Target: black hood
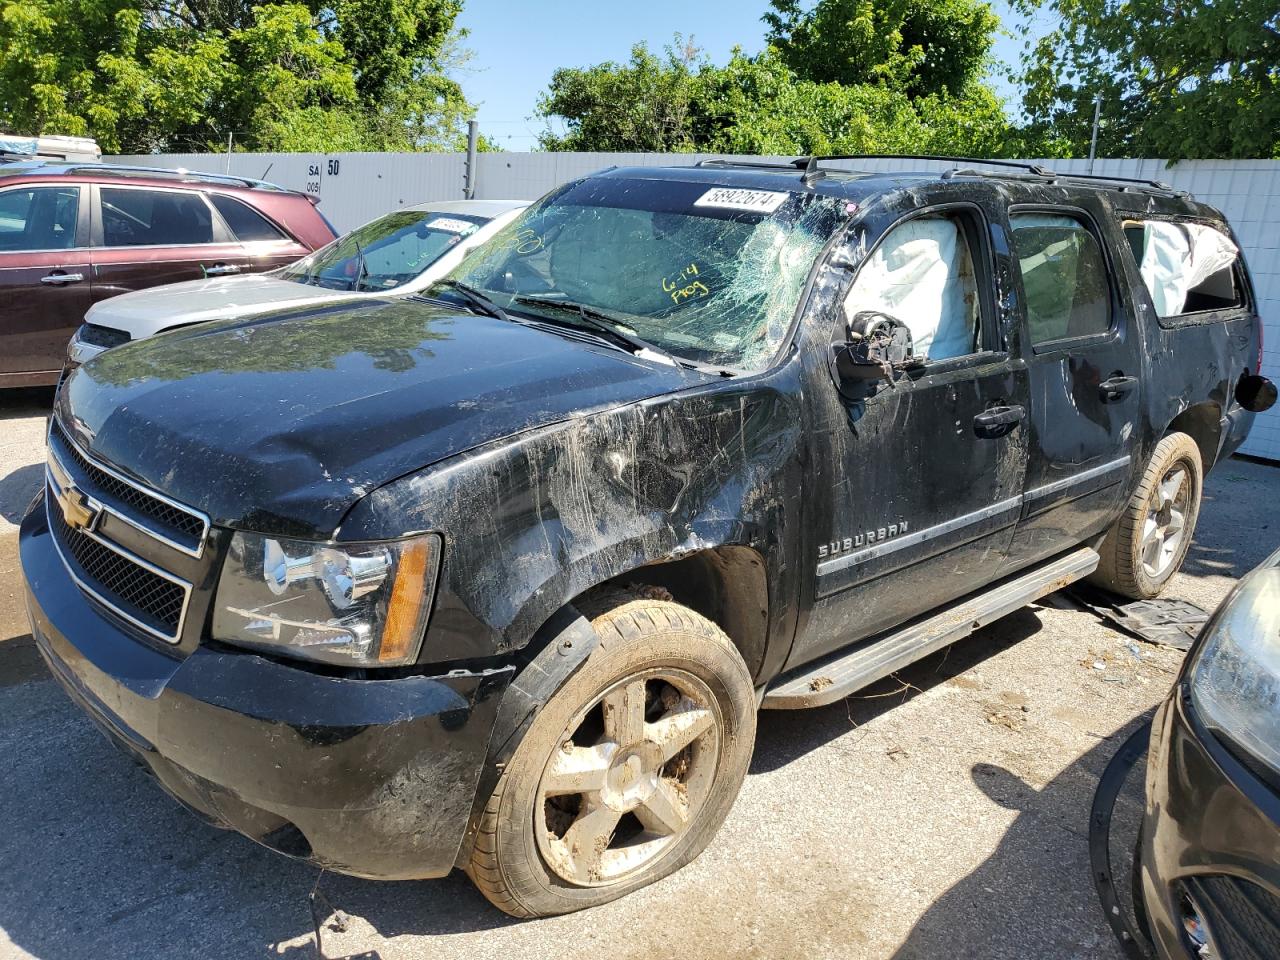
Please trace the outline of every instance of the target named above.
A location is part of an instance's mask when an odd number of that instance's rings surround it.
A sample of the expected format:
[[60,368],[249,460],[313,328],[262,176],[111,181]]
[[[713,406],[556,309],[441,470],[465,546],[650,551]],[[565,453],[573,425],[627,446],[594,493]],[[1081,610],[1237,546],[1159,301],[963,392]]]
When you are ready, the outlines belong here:
[[382,484],[483,443],[603,408],[640,400],[706,381],[706,375],[646,360],[595,342],[415,301],[378,301],[368,304],[193,327],[108,351],[73,373],[58,396],[59,419],[98,457],[177,499],[207,512],[216,523],[292,535],[330,535],[356,500]]

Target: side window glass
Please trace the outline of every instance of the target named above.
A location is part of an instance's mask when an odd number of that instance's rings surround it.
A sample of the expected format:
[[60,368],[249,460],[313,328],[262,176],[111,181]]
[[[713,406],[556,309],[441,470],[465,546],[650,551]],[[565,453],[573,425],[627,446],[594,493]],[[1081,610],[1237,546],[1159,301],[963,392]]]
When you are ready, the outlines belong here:
[[246,204],[232,197],[212,193],[209,198],[212,203],[237,239],[243,242],[280,240],[285,238],[283,233],[256,211]]
[[1164,318],[1190,313],[1239,307],[1246,303],[1236,266],[1239,254],[1236,246],[1224,232],[1207,225],[1189,222],[1149,221],[1128,221],[1123,226],[1139,267],[1139,271],[1159,317]]
[[911,332],[913,353],[933,361],[963,356],[977,352],[980,332],[980,306],[974,257],[965,230],[955,216],[929,216],[918,217],[893,229],[860,268],[853,285],[843,304],[846,318],[867,310],[881,313],[903,322]]
[[26,189],[15,189],[0,193],[0,252],[7,252],[68,249],[75,246],[80,190],[74,187],[35,187]]
[[101,199],[104,246],[164,246],[213,243],[212,214],[199,194],[170,191],[158,191],[101,187]]
[[1083,223],[1071,216],[1041,213],[1023,213],[1010,216],[1015,253],[1019,261],[1026,301],[1025,305],[1032,345],[1038,345],[1057,340],[1104,333],[1111,328],[1111,297],[1105,261],[1095,236]]

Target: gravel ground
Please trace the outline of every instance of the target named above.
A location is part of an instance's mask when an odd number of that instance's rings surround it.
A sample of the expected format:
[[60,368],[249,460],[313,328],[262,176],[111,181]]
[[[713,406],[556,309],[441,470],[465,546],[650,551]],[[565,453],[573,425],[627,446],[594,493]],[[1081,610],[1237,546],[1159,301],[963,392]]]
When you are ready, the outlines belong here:
[[[326,955],[392,958],[685,958],[810,957],[1119,960],[1090,882],[1086,843],[1088,809],[1097,778],[1124,735],[1164,696],[1180,658],[1177,652],[1134,643],[1056,595],[846,701],[814,712],[762,712],[752,772],[723,830],[702,858],[669,880],[602,909],[546,921],[514,922],[492,909],[460,875],[439,881],[380,884],[325,874],[319,889],[350,918],[344,931],[324,930]],[[162,957],[226,958],[315,955],[307,897],[318,871],[283,859],[235,835],[208,828],[185,813],[112,748],[45,675],[26,634],[13,566],[13,523],[39,482],[43,427],[41,397],[34,394],[0,414],[0,754],[5,774],[0,796],[0,958]],[[1233,459],[1210,477],[1195,547],[1168,593],[1213,608],[1238,576],[1265,557],[1280,538],[1273,505],[1280,497],[1280,469]]]

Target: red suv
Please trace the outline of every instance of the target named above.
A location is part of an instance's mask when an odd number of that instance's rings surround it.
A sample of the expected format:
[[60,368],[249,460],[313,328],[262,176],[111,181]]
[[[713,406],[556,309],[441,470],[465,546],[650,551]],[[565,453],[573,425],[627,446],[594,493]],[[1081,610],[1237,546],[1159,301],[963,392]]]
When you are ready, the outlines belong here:
[[291,262],[332,240],[337,235],[307,195],[258,181],[178,170],[34,161],[0,164],[0,388],[56,383],[68,341],[92,303],[124,292],[205,276],[261,272]]

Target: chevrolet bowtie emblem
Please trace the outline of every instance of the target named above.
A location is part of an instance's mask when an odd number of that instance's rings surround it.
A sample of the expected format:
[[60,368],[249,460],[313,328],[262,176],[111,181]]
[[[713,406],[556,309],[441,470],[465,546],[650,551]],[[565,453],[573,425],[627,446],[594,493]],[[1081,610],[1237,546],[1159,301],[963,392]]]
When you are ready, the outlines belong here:
[[60,507],[64,521],[70,528],[92,530],[98,518],[99,509],[85,494],[80,491],[60,463],[52,455],[48,461],[48,465],[53,497]]

